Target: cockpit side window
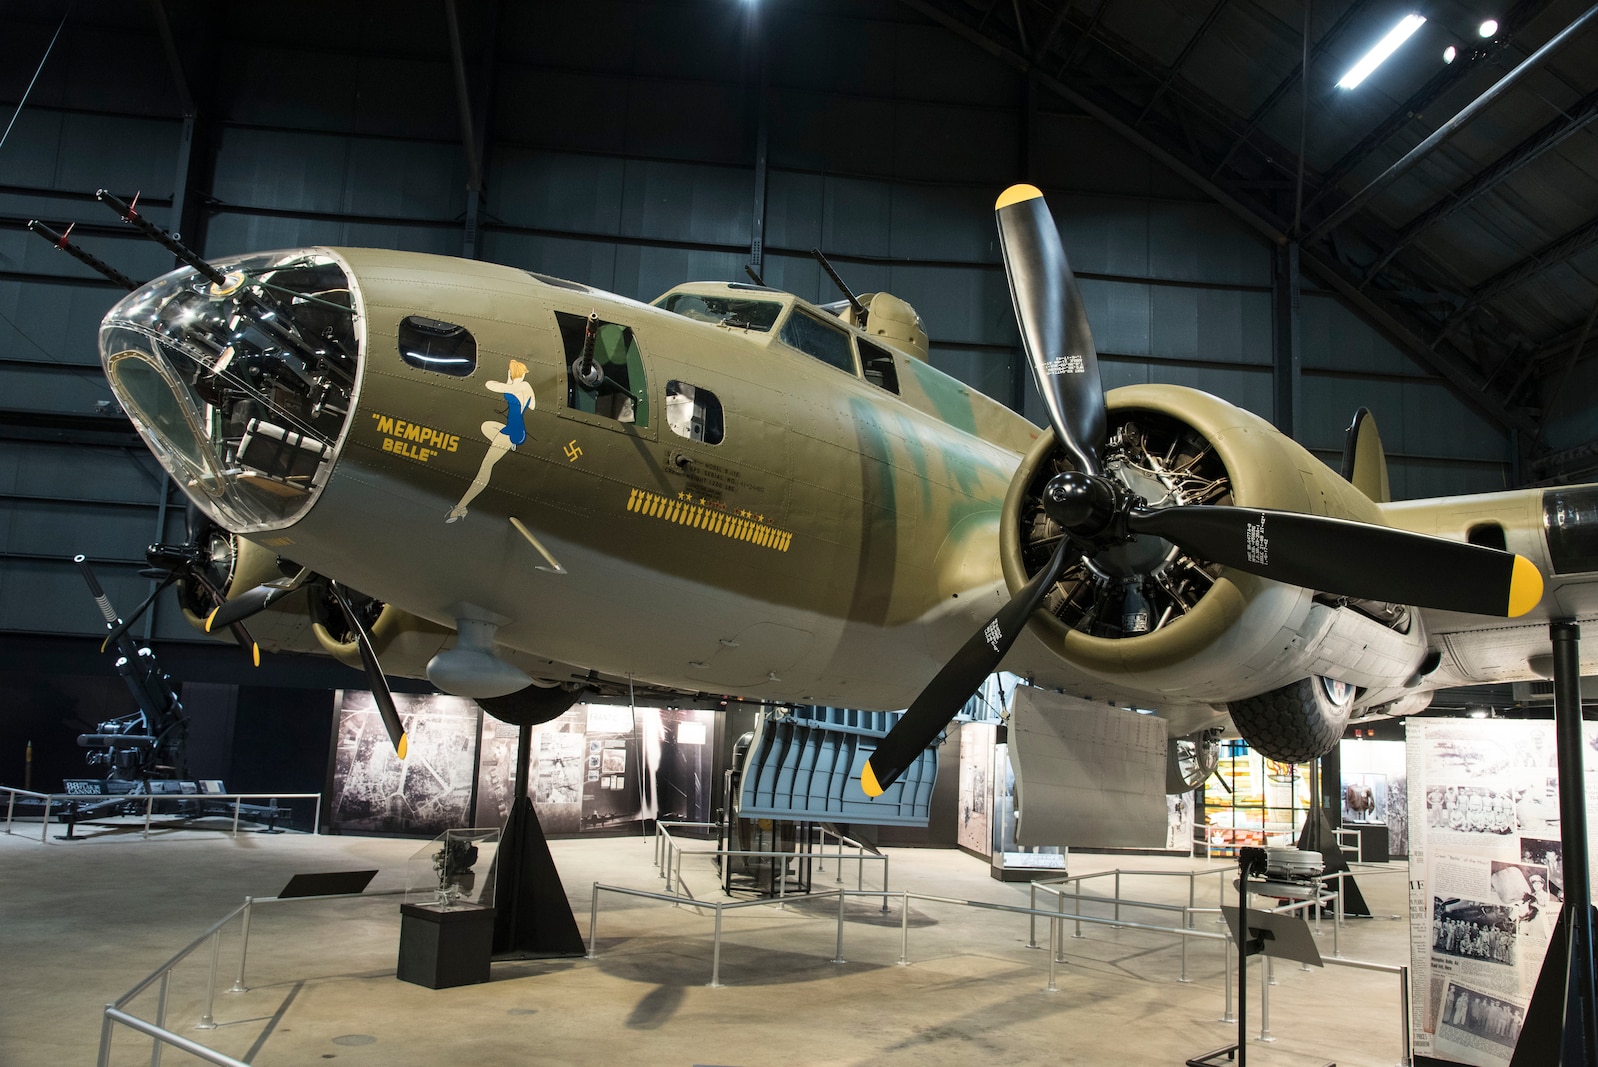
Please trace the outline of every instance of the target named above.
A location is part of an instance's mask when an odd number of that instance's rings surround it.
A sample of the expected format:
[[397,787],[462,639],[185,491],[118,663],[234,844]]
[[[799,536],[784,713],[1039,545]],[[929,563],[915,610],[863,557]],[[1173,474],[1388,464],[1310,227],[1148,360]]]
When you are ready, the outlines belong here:
[[570,408],[642,427],[649,425],[647,383],[640,351],[632,328],[622,324],[556,312],[567,362],[567,403]]
[[869,382],[895,394],[900,392],[896,365],[892,354],[885,349],[863,339],[857,339],[865,378]]
[[780,329],[779,340],[852,375],[857,375],[855,356],[850,334],[840,326],[834,326],[796,307]]
[[769,332],[784,307],[780,302],[717,294],[669,293],[657,301],[655,306],[693,320],[757,332]]

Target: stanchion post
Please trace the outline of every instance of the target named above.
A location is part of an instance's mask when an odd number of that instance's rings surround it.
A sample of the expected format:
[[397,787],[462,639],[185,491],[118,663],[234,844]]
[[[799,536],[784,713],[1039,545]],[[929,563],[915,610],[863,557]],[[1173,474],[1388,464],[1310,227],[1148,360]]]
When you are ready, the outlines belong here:
[[154,794],[146,794],[146,809],[143,828],[143,838],[147,840],[149,833],[153,806]]
[[588,936],[588,946],[586,958],[591,959],[596,958],[596,935],[599,893],[599,884],[596,880],[593,884],[591,903],[590,922]]
[[217,974],[219,962],[220,936],[221,930],[219,927],[211,936],[211,959],[204,1012],[196,1025],[196,1029],[213,1029],[217,1026],[213,1013]]
[[715,920],[713,940],[713,968],[709,988],[721,988],[722,984],[719,980],[719,971],[721,955],[723,910],[721,902],[715,902]]
[[[1184,983],[1189,983],[1191,980],[1188,974],[1188,939],[1184,934],[1181,938],[1181,970],[1178,981]],[[1190,928],[1191,911],[1184,909],[1184,928]]]
[[246,895],[241,922],[241,942],[238,967],[233,986],[227,991],[231,993],[243,993],[248,991],[248,987],[244,985],[246,962],[249,941],[251,918],[253,911],[253,897]]
[[1077,916],[1073,938],[1080,939],[1083,937],[1080,920],[1081,914],[1082,885],[1079,877],[1074,884],[1075,891],[1073,897],[1075,904],[1075,912]]
[[1399,971],[1402,1048],[1403,1052],[1400,1067],[1412,1067],[1413,1055],[1411,1036],[1411,1022],[1409,968],[1407,965],[1401,965]]
[[[155,1026],[164,1030],[166,1015],[170,975],[170,969],[162,973],[159,990]],[[151,1067],[160,1067],[163,1044],[159,1037],[152,1037],[152,1044]]]
[[105,1013],[102,1018],[102,1031],[99,1051],[97,1061],[97,1067],[109,1067],[110,1055],[114,1021],[109,1013],[114,1009],[114,1004],[108,1003],[105,1007]]
[[1056,911],[1059,918],[1051,921],[1050,950],[1052,954],[1063,961],[1064,949],[1063,945],[1064,937],[1063,931],[1064,905],[1064,894],[1056,894]]
[[1233,1023],[1237,1021],[1233,1011],[1232,953],[1229,945],[1223,947],[1225,999],[1223,1015],[1218,1021],[1225,1023]]
[[842,964],[846,962],[842,955],[844,917],[846,897],[845,893],[841,889],[838,893],[839,906],[838,910],[835,955],[831,962],[835,964]]
[[[1036,940],[1036,932],[1037,916],[1033,913],[1029,918],[1029,938],[1025,947],[1032,949],[1038,948]],[[1037,883],[1031,882],[1030,889],[1029,910],[1035,912],[1037,908]]]
[[[1273,981],[1271,974],[1271,956],[1265,956],[1267,978],[1261,985],[1261,1029],[1257,1039],[1263,1042],[1273,1042],[1277,1039],[1271,1035],[1269,1027],[1269,989]],[[1240,915],[1240,926],[1246,926],[1247,920],[1245,912]]]
[[1118,867],[1114,872],[1114,891],[1115,901],[1113,907],[1113,918],[1119,923],[1120,917],[1121,879],[1121,872]]
[[883,889],[884,893],[881,910],[884,915],[889,911],[886,894],[890,888],[890,859],[885,853],[882,857],[884,878],[883,883]]
[[1196,905],[1196,879],[1195,872],[1190,871],[1188,874],[1189,880],[1189,899],[1188,910],[1186,914],[1186,927],[1193,930],[1193,910]]
[[908,946],[909,914],[908,910],[909,900],[909,892],[905,891],[902,895],[901,916],[901,953],[898,963],[902,966],[909,965],[908,954]]

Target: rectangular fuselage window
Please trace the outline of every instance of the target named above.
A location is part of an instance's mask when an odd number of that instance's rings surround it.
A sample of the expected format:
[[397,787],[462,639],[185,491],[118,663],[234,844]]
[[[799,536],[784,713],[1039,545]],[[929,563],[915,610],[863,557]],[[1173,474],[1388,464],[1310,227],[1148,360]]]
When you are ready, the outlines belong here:
[[718,398],[711,390],[674,380],[667,382],[665,391],[666,419],[668,427],[679,436],[710,445],[720,444],[724,437],[722,408]]

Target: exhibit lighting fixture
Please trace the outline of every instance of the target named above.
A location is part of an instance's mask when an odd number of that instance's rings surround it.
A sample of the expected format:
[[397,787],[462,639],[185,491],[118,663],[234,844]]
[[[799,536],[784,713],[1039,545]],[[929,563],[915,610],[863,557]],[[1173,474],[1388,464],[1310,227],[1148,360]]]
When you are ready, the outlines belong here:
[[1457,56],[1457,50],[1455,46],[1451,45],[1443,51],[1443,59],[1446,64],[1451,64]]
[[1426,20],[1424,16],[1412,13],[1406,16],[1376,44],[1373,48],[1354,64],[1336,85],[1340,88],[1353,89],[1366,79],[1373,71],[1396,51]]
[[1498,20],[1488,19],[1481,23],[1478,29],[1479,35],[1483,38],[1491,38],[1498,32],[1499,26]]
[[1484,719],[1490,717],[1490,709],[1484,706],[1478,705],[1470,705],[1467,712],[1468,717],[1475,719]]

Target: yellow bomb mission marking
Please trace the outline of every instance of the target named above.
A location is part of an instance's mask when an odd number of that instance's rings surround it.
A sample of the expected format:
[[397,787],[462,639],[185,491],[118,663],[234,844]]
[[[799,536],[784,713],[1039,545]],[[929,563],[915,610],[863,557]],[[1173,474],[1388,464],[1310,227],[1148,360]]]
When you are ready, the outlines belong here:
[[688,500],[673,498],[634,488],[631,492],[627,507],[629,511],[782,552],[788,552],[793,537],[792,533],[775,528],[746,513],[733,513],[695,504]]
[[415,423],[373,412],[371,417],[375,420],[377,432],[383,436],[382,450],[403,456],[417,462],[428,462],[431,458],[444,452],[454,452],[458,450],[460,439],[458,435],[451,434]]

